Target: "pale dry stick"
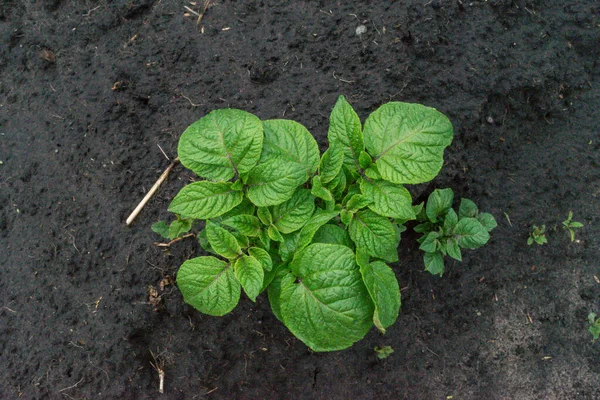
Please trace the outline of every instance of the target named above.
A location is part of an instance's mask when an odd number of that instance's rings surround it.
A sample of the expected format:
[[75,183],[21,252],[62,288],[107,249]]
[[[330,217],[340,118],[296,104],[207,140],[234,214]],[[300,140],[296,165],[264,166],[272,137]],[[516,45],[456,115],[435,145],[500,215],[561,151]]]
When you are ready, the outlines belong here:
[[159,188],[161,184],[165,181],[169,174],[172,169],[179,160],[179,158],[175,158],[167,168],[161,175],[146,195],[129,216],[126,221],[126,225],[129,226],[134,220],[149,200]]
[[[164,380],[165,376],[164,367],[164,361],[161,359],[159,362],[156,358],[151,349],[150,352],[154,360],[154,363],[150,362],[152,366],[157,372],[159,376],[159,393],[162,394],[164,393]],[[161,358],[159,353],[159,359]]]
[[210,0],[204,0],[203,9],[199,16],[198,17],[197,22],[197,26],[200,25],[201,22],[206,12],[211,5]]
[[170,247],[173,243],[177,242],[186,238],[195,236],[194,232],[180,237],[178,237],[174,239],[167,243],[163,243],[155,242],[154,245],[158,247]]

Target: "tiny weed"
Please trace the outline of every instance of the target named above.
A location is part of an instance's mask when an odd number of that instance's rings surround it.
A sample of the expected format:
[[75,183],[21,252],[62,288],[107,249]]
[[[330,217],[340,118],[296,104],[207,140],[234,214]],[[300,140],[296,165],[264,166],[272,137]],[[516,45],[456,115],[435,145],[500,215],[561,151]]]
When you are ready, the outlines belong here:
[[376,356],[380,359],[385,359],[395,352],[391,346],[383,346],[381,347],[375,347],[374,350],[376,352]]
[[527,242],[528,245],[532,245],[533,243],[537,243],[538,245],[542,245],[547,243],[547,239],[545,235],[546,230],[546,226],[542,224],[541,228],[534,225]]
[[564,221],[562,223],[564,229],[568,231],[572,242],[575,240],[575,229],[578,229],[583,227],[582,223],[576,221],[572,221],[573,214],[572,211],[569,211],[568,218]]

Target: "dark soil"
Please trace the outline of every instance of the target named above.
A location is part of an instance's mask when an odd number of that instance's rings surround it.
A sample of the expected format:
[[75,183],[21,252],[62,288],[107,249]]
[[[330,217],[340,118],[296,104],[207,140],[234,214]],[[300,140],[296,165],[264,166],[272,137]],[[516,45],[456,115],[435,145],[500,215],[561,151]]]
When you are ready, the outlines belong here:
[[[184,16],[186,2],[140,0],[104,2],[57,0],[0,0],[0,370],[0,399],[135,399],[140,398],[337,399],[600,399],[600,347],[587,330],[587,314],[600,311],[600,136],[600,5],[594,0],[416,0],[380,2],[312,1],[214,1],[198,27],[195,16]],[[293,337],[273,315],[264,294],[255,304],[244,298],[231,314],[221,318],[204,316],[184,304],[178,288],[159,282],[174,275],[182,261],[201,252],[193,239],[178,242],[166,253],[152,244],[159,238],[149,229],[152,222],[168,218],[167,205],[192,174],[179,166],[130,229],[123,221],[168,164],[158,146],[173,157],[181,131],[214,108],[233,107],[253,112],[263,119],[281,117],[299,120],[325,147],[329,113],[338,95],[344,93],[362,118],[388,100],[417,102],[438,108],[453,121],[456,133],[441,174],[425,190],[447,186],[495,215],[499,223],[488,246],[466,253],[462,263],[450,262],[442,279],[424,272],[414,235],[403,236],[400,263],[393,266],[403,289],[402,315],[384,337],[374,330],[347,351],[317,354]],[[573,244],[560,225],[570,210],[584,225]],[[526,246],[532,224],[547,225],[549,245]],[[165,365],[165,395],[158,395],[159,381],[151,352]],[[391,345],[396,353],[381,362],[375,357],[374,346]],[[156,307],[148,302],[149,285],[161,297]],[[354,30],[363,23],[368,31],[359,37]]]

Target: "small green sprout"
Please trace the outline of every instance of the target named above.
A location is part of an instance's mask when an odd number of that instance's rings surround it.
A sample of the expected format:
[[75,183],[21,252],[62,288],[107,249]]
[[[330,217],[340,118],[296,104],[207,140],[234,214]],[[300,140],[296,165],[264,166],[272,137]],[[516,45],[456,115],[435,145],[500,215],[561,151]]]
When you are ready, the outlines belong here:
[[547,243],[547,239],[545,235],[546,227],[545,225],[538,227],[534,225],[533,227],[533,231],[531,232],[527,242],[528,245],[532,245],[534,242],[540,245]]
[[572,211],[569,211],[568,218],[564,221],[562,222],[563,226],[564,229],[568,231],[570,235],[571,241],[572,243],[575,239],[575,229],[578,229],[583,227],[582,223],[576,221],[572,221],[573,214]]
[[600,336],[600,318],[596,319],[596,314],[591,312],[588,316],[589,326],[588,330],[593,336],[593,341],[597,340]]
[[380,359],[384,359],[390,356],[394,351],[392,347],[390,346],[383,346],[381,347],[375,347],[374,350],[376,352],[376,356]]
[[156,233],[169,240],[173,240],[177,238],[182,236],[191,230],[192,226],[193,220],[189,218],[182,218],[178,215],[176,215],[177,219],[173,221],[168,225],[165,221],[159,221],[152,225],[151,229]]

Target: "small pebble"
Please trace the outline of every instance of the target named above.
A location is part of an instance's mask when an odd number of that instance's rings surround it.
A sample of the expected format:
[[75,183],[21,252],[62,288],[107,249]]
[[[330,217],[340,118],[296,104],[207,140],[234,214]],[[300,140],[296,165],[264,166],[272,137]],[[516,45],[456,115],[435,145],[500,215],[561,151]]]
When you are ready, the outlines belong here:
[[492,116],[488,116],[486,119],[489,124],[494,124],[494,120]]
[[367,32],[367,27],[364,25],[360,25],[356,28],[355,32],[357,36],[361,36],[363,34]]

